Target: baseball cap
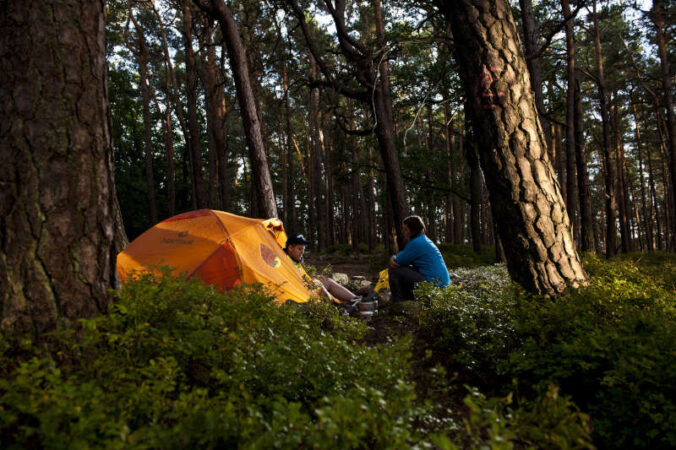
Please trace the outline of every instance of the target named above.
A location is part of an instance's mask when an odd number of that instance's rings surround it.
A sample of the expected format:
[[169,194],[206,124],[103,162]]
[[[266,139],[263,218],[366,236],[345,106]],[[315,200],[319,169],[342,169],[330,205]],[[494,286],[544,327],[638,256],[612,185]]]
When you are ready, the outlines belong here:
[[305,239],[303,235],[298,233],[289,233],[287,239],[286,244],[287,248],[290,245],[309,245],[310,243],[309,241]]

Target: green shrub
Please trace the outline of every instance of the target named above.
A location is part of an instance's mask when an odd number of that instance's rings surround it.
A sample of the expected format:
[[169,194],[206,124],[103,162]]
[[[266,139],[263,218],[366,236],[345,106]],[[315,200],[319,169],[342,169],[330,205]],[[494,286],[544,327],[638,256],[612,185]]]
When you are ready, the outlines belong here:
[[[520,381],[521,385],[536,384],[548,379],[561,386],[562,391],[571,396],[579,406],[591,416],[596,441],[605,448],[671,448],[676,445],[676,329],[676,295],[672,289],[664,289],[673,282],[655,275],[664,271],[650,264],[639,264],[632,258],[606,262],[589,255],[585,266],[591,275],[591,285],[571,292],[554,302],[544,302],[533,299],[520,303],[516,329],[525,344],[515,352],[505,370]],[[661,266],[665,263],[656,257],[655,262]]]
[[595,443],[604,448],[673,448],[676,444],[676,295],[674,288],[676,273],[673,255],[657,254],[653,255],[629,255],[607,261],[592,255],[585,256],[585,267],[590,275],[590,285],[571,291],[552,301],[526,295],[511,283],[502,267],[452,270],[452,287],[439,289],[424,284],[417,292],[423,301],[418,346],[429,351],[431,363],[441,362],[459,380],[477,385],[494,394],[505,393],[513,389],[512,380],[516,380],[525,398],[533,398],[551,381],[583,411],[589,415]]
[[421,438],[412,424],[419,412],[412,382],[408,382],[409,362],[408,341],[373,348],[354,344],[366,331],[362,322],[340,317],[335,307],[315,302],[304,307],[278,307],[259,289],[239,289],[223,295],[197,282],[184,282],[167,276],[160,278],[148,277],[125,287],[107,315],[83,321],[81,331],[63,330],[52,336],[58,350],[46,351],[6,336],[0,339],[0,368],[0,446],[62,448],[83,447],[138,448],[173,448],[227,446],[256,448],[312,446],[325,448],[364,447],[408,447]]
[[518,287],[510,281],[504,265],[494,265],[477,269],[457,269],[452,272],[451,286],[445,289],[439,289],[428,283],[420,285],[416,292],[417,298],[421,299],[423,308],[420,317],[420,345],[430,348],[437,356],[433,361],[441,360],[451,373],[458,373],[462,380],[484,387],[495,385],[497,373],[496,365],[498,361],[508,358],[510,352],[515,344],[516,337],[513,323],[517,296],[520,291]]

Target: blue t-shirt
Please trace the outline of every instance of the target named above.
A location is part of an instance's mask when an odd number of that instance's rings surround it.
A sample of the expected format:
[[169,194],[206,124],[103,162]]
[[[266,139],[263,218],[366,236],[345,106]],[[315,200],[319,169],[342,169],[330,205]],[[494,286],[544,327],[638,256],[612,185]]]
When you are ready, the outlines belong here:
[[398,253],[395,258],[396,263],[402,266],[413,265],[415,269],[425,276],[426,280],[433,282],[440,287],[447,287],[450,283],[450,276],[440,252],[434,243],[424,234],[421,233],[409,241],[403,250]]

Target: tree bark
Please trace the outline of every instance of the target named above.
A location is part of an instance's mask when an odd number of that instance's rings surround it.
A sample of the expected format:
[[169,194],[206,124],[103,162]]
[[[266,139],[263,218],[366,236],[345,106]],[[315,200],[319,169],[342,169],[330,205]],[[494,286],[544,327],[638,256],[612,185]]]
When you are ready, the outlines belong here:
[[528,74],[509,5],[504,1],[484,2],[477,0],[438,1],[449,23],[456,38],[455,51],[468,102],[473,128],[481,131],[476,138],[495,219],[511,276],[527,290],[534,293],[552,295],[562,292],[570,285],[577,286],[587,281],[576,251],[564,202],[546,150],[546,145],[536,109]]
[[105,6],[103,1],[4,2],[0,16],[0,158],[0,317],[0,332],[10,335],[33,333],[37,338],[60,323],[73,324],[77,318],[89,317],[104,311],[111,299],[109,290],[117,286],[115,267],[116,256],[126,243],[115,192],[105,58]]
[[672,91],[673,89],[673,79],[670,72],[667,50],[666,39],[664,33],[664,21],[663,0],[654,0],[651,14],[651,18],[655,26],[656,32],[656,38],[660,60],[661,76],[663,95],[663,102],[666,109],[666,113],[668,128],[668,160],[669,167],[671,190],[671,203],[670,208],[671,212],[670,247],[672,250],[676,250],[676,116],[674,112],[674,107]]
[[207,208],[207,194],[202,167],[202,155],[201,148],[200,129],[197,116],[197,71],[195,57],[192,45],[192,21],[191,0],[184,0],[183,9],[183,28],[185,48],[186,70],[186,98],[188,113],[188,131],[190,135],[190,158],[192,169],[192,180],[195,206],[199,209]]
[[211,0],[207,12],[216,18],[221,26],[234,79],[248,149],[253,181],[253,195],[257,204],[256,214],[264,218],[277,217],[277,210],[271,177],[267,160],[252,84],[247,63],[246,50],[243,44],[232,12],[223,0]]
[[607,102],[606,86],[604,72],[603,57],[600,38],[600,31],[598,25],[598,15],[596,9],[596,1],[594,1],[592,17],[596,57],[596,62],[597,72],[596,79],[598,90],[603,135],[602,148],[603,166],[605,186],[606,237],[606,245],[605,252],[607,259],[615,256],[617,251],[616,203],[615,191],[614,187],[615,172],[611,156],[610,128],[609,110]]

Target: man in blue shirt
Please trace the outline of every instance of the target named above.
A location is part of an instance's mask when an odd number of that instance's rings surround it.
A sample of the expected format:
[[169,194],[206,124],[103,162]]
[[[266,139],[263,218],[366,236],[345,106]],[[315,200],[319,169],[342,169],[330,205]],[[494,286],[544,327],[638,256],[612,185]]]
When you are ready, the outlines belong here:
[[425,234],[425,226],[420,216],[410,216],[403,220],[402,232],[408,242],[404,249],[390,258],[389,281],[393,301],[397,301],[414,299],[413,290],[416,283],[423,281],[429,281],[440,287],[447,287],[450,282],[449,274],[440,252],[436,246]]

